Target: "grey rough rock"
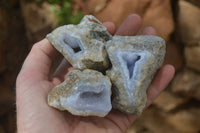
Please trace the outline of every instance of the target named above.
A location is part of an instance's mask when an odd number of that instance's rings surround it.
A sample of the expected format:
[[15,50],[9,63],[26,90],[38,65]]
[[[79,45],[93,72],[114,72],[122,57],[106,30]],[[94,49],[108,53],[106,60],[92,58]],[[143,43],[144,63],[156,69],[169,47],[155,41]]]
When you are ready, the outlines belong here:
[[108,32],[106,28],[101,22],[91,15],[86,15],[78,25],[68,25],[62,26],[56,29],[51,33],[47,35],[47,38],[60,53],[71,63],[74,68],[81,69],[93,69],[102,71],[109,67],[109,61],[107,57],[107,54],[105,50],[105,42],[113,38],[112,37]]
[[48,103],[51,107],[52,106],[61,110],[67,110],[73,114],[75,115],[90,116],[98,116],[102,117],[109,113],[112,107],[111,104],[111,86],[110,79],[99,72],[92,70],[87,69],[83,71],[77,70],[70,71],[67,76],[67,78],[64,82],[52,89],[48,96]]
[[163,62],[165,53],[165,42],[162,38],[154,36],[133,36],[129,37],[119,36],[114,36],[111,40],[107,42],[106,49],[108,53],[112,66],[111,70],[107,70],[107,76],[109,76],[111,80],[113,86],[112,91],[114,97],[112,103],[113,108],[119,109],[120,111],[128,113],[140,114],[145,106],[147,100],[146,91],[154,76],[156,72],[161,66]]

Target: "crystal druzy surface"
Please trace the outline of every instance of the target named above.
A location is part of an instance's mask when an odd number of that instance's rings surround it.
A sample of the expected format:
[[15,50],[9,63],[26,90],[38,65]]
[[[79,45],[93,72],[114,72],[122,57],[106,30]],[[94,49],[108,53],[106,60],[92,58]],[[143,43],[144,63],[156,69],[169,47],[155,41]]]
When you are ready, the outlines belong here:
[[60,53],[71,63],[74,68],[81,69],[85,69],[87,68],[92,69],[98,70],[102,71],[109,67],[109,63],[105,49],[105,45],[106,41],[110,40],[112,37],[108,32],[101,22],[94,17],[90,15],[86,15],[78,25],[65,25],[60,27],[56,29],[51,33],[47,35],[47,38]]
[[[64,82],[52,89],[48,96],[48,104],[61,110],[67,110],[75,115],[90,116],[88,115],[105,116],[110,111],[112,107],[121,111],[130,114],[140,114],[145,106],[147,100],[146,91],[152,80],[156,72],[161,66],[163,62],[165,53],[165,43],[163,39],[159,37],[153,36],[111,36],[101,22],[91,15],[86,15],[78,25],[68,25],[62,26],[56,29],[51,33],[47,35],[47,38],[58,51],[71,63],[73,67],[80,70],[74,70],[68,73],[67,79]],[[112,87],[112,106],[111,105],[111,85]]]
[[112,65],[112,69],[107,71],[107,76],[109,76],[111,80],[113,87],[113,95],[114,97],[112,103],[113,107],[127,113],[131,113],[140,114],[145,106],[147,98],[146,91],[148,87],[152,80],[152,79],[156,72],[161,66],[163,62],[165,53],[165,43],[163,39],[159,37],[153,36],[136,36],[132,37],[114,36],[112,40],[107,43],[106,48]]
[[111,103],[111,86],[110,79],[99,72],[92,70],[87,69],[83,71],[77,70],[70,71],[67,76],[67,78],[64,82],[52,89],[48,96],[48,103],[51,107],[52,106],[61,110],[67,110],[73,114],[75,115],[90,116],[92,115],[104,117],[111,109],[112,108]]

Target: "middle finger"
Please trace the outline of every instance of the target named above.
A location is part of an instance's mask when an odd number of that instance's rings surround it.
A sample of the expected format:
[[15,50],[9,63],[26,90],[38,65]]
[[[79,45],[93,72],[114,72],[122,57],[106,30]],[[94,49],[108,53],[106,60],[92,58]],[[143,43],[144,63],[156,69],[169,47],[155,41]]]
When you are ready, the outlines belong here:
[[126,18],[118,29],[116,33],[116,35],[127,36],[132,36],[136,35],[141,27],[142,23],[142,20],[140,16],[136,14],[132,14],[130,15]]

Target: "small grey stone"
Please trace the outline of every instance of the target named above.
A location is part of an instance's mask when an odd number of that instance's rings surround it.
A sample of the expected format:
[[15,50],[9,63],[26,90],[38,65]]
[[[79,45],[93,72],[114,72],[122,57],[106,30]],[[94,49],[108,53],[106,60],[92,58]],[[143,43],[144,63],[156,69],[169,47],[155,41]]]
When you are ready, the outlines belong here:
[[112,37],[108,32],[106,28],[101,22],[91,15],[86,15],[78,25],[68,25],[62,26],[56,29],[51,33],[47,35],[47,38],[58,51],[71,63],[74,68],[81,69],[81,70],[86,69],[93,69],[102,71],[109,67],[109,61],[107,57],[107,54],[105,50],[105,44],[108,40],[112,39]]
[[111,86],[110,79],[106,76],[102,75],[101,73],[94,70],[91,70],[87,69],[83,71],[77,70],[70,71],[67,76],[67,78],[64,82],[52,89],[48,96],[48,103],[51,107],[52,106],[61,110],[67,110],[73,114],[75,115],[88,116],[98,116],[102,117],[109,113],[112,107],[111,104]]
[[112,66],[111,70],[107,70],[107,74],[110,78],[112,83],[112,87],[113,99],[112,104],[113,108],[119,109],[120,111],[133,114],[140,114],[145,106],[147,100],[146,91],[154,76],[156,72],[161,66],[163,62],[165,53],[165,42],[162,38],[154,36],[132,36],[128,37],[120,36],[114,36],[111,40],[107,42],[106,47]]

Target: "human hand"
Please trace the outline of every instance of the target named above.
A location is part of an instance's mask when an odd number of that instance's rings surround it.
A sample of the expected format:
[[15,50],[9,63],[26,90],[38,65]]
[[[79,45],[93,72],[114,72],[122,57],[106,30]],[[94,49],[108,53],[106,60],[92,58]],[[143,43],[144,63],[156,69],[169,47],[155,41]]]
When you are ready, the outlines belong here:
[[[66,79],[66,75],[68,71],[71,67],[68,62],[64,59],[56,71],[52,78],[49,78],[49,72],[52,61],[56,56],[57,52],[47,39],[44,39],[34,45],[26,59],[16,81],[17,115],[17,123],[18,133],[91,133],[125,133],[128,128],[134,121],[138,117],[135,115],[128,115],[120,112],[116,110],[112,110],[106,117],[102,118],[93,116],[89,117],[85,117],[75,116],[66,111],[60,111],[51,107],[47,103],[47,96],[50,90],[55,86],[62,82]],[[175,71],[173,66],[169,65],[164,65],[159,71],[155,77],[152,83],[149,87],[147,91],[147,95],[148,99],[146,107],[148,107],[152,102],[166,87],[172,79]],[[118,30],[116,30],[114,24],[110,22],[104,23],[108,30],[112,35],[122,35],[131,36],[136,35],[141,27],[141,18],[137,15],[129,15],[121,25]],[[143,30],[142,35],[156,35],[156,30],[150,27],[148,27]]]

